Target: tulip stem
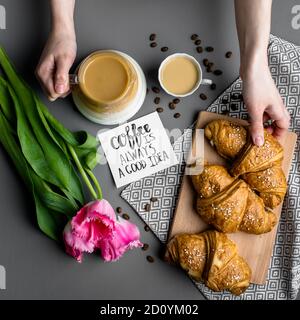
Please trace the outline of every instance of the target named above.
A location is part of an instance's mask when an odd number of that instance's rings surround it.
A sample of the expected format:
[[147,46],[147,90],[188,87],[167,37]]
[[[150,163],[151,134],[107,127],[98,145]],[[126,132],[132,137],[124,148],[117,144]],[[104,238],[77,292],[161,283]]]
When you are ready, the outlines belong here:
[[100,201],[103,197],[102,190],[100,185],[97,179],[91,170],[86,168],[87,169],[85,169],[89,176],[93,182],[96,188],[98,194],[98,198]]
[[71,145],[67,143],[67,146],[76,165],[83,179],[93,198],[96,200],[98,199],[97,195],[93,187],[80,162],[78,158],[76,153]]

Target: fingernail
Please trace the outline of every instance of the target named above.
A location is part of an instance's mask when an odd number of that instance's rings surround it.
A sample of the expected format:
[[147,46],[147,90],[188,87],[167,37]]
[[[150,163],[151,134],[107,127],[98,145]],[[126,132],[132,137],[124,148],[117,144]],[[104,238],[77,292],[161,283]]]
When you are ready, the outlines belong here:
[[254,141],[256,145],[260,147],[261,146],[265,143],[264,142],[263,137],[259,136],[255,138],[255,141]]
[[65,89],[64,85],[56,85],[55,90],[58,94],[63,94],[65,90]]

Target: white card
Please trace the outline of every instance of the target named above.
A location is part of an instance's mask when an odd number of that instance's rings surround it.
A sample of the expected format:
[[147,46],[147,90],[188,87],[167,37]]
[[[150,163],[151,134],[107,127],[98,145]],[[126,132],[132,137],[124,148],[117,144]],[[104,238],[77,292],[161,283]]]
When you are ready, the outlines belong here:
[[177,158],[174,152],[168,136],[159,116],[157,112],[154,112],[105,132],[97,134],[99,139],[112,173],[117,188],[121,187],[130,183],[136,181],[172,166],[178,164]]

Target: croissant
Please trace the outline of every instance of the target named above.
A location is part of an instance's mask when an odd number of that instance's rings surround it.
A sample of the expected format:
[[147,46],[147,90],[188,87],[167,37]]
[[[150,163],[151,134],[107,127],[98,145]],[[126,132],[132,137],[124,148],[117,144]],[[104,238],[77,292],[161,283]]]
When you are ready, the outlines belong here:
[[239,125],[226,120],[213,120],[206,126],[204,131],[205,137],[209,140],[211,145],[215,147],[219,155],[226,159],[230,160],[234,159],[245,145],[247,141],[247,131],[245,127]]
[[215,291],[219,291],[228,290],[235,295],[239,295],[247,289],[250,283],[251,275],[251,270],[247,263],[242,257],[238,255],[236,244],[225,235],[216,231],[211,230],[198,234],[184,234],[178,235],[172,238],[167,245],[166,258],[167,261],[178,265],[187,272],[192,279],[198,282],[203,281],[207,287]]
[[265,141],[263,146],[259,147],[253,144],[247,129],[244,127],[225,120],[214,120],[207,125],[205,129],[205,136],[216,149],[221,156],[227,159],[234,160],[231,173],[235,177],[240,177],[249,184],[252,189],[258,192],[267,207],[274,208],[280,204],[283,200],[287,189],[287,184],[285,175],[281,167],[283,156],[283,149],[279,142],[270,134],[265,129],[264,133]]
[[198,194],[196,202],[196,211],[205,222],[212,225],[218,230],[227,233],[237,232],[238,230],[254,234],[261,234],[271,231],[277,221],[275,214],[266,210],[264,204],[263,199],[253,192],[244,180],[232,178],[223,166],[215,165],[205,165],[201,174],[192,176],[192,182]]

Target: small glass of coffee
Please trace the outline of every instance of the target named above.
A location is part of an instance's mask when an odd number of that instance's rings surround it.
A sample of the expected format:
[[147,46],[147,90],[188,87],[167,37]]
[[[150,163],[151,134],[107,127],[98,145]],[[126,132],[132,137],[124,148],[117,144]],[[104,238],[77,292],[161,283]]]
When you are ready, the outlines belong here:
[[188,96],[192,94],[199,88],[200,84],[205,84],[209,85],[213,82],[209,79],[202,79],[202,70],[197,60],[192,56],[185,53],[176,53],[169,56],[161,63],[158,74],[160,84],[163,89],[169,94],[176,97],[184,97]]

